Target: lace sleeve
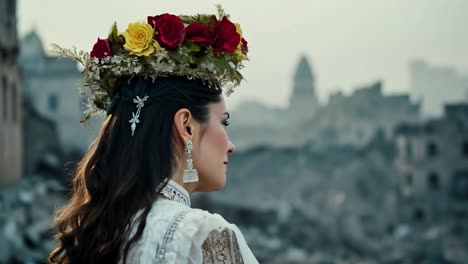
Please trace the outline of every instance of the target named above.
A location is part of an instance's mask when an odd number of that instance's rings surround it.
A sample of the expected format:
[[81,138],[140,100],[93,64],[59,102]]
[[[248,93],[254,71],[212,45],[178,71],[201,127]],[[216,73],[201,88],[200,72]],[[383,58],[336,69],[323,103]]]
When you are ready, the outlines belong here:
[[166,260],[174,260],[166,263],[189,264],[258,264],[258,262],[248,246],[241,232],[237,226],[226,221],[222,216],[197,209],[191,209],[184,219],[180,222],[170,247],[170,252],[166,253]]
[[228,228],[226,228],[220,231],[216,230],[212,230],[208,235],[202,245],[203,263],[206,264],[224,263],[227,264],[244,264],[240,249],[235,232]]

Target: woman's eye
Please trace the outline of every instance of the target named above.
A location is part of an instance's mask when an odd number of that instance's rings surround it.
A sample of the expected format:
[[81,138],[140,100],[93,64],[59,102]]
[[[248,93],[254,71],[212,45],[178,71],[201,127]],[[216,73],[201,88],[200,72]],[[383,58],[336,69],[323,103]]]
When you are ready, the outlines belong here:
[[225,126],[229,126],[230,124],[231,123],[227,120],[225,121],[223,121],[223,125]]

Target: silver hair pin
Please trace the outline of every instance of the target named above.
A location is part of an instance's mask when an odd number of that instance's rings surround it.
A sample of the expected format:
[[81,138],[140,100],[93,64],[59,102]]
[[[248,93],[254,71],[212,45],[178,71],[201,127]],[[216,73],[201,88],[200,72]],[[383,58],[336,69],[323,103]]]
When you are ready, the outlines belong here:
[[132,136],[134,136],[134,133],[136,128],[136,124],[140,122],[139,118],[140,116],[141,108],[145,107],[144,106],[144,102],[149,98],[146,94],[143,98],[141,98],[138,96],[137,95],[135,99],[133,99],[133,102],[137,104],[137,109],[138,107],[136,114],[133,112],[132,113],[132,117],[129,122],[131,123]]

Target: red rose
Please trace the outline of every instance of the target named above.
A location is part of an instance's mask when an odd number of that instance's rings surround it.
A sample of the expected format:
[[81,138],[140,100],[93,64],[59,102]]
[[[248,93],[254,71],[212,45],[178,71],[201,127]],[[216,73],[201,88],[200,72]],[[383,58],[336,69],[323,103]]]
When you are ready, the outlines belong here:
[[224,16],[220,22],[215,19],[210,22],[214,24],[214,41],[212,45],[214,53],[218,53],[223,52],[232,53],[237,47],[241,40],[239,35],[236,31],[236,26],[231,22]]
[[160,15],[154,17],[148,16],[147,20],[150,25],[154,28],[157,33],[155,38],[162,47],[169,49],[175,48],[183,42],[184,36],[184,25],[179,17],[168,13]]
[[186,29],[185,30],[185,39],[193,42],[198,44],[202,46],[206,46],[211,44],[212,38],[208,28],[206,25],[199,23],[193,23],[189,25],[188,25]]
[[95,57],[99,59],[99,60],[105,57],[106,56],[112,56],[114,55],[110,47],[110,45],[108,39],[102,39],[98,38],[97,42],[94,45],[92,50],[90,54],[90,57],[93,58]]
[[246,55],[248,52],[248,45],[247,41],[243,38],[241,40],[242,45],[241,48],[242,54]]

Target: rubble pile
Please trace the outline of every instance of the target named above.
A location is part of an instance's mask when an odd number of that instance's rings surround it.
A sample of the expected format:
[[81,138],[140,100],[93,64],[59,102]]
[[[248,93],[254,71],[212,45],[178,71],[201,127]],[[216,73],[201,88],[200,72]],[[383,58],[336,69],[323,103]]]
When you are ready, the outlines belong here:
[[[336,146],[325,149],[317,149],[312,146],[297,148],[280,148],[260,147],[231,155],[226,188],[216,193],[198,194],[193,195],[193,206],[219,213],[229,221],[239,226],[260,263],[303,264],[351,264],[355,263],[372,264],[457,264],[468,263],[467,246],[465,242],[450,238],[450,232],[443,223],[417,228],[401,221],[399,217],[398,178],[393,162],[394,145],[376,141],[361,150],[348,146]],[[54,209],[66,200],[66,195],[58,182],[38,177],[30,177],[23,180],[20,184],[3,189],[0,193],[0,263],[41,263],[55,246],[50,229]]]
[[64,202],[66,197],[63,192],[63,188],[54,180],[37,177],[29,177],[22,180],[19,184],[5,188],[0,191],[0,263],[42,263],[46,259],[48,255],[55,247],[55,243],[52,237],[51,227],[55,208]]
[[407,223],[402,222],[399,216],[398,175],[393,162],[394,146],[386,141],[375,141],[364,148],[358,149],[348,146],[336,146],[325,149],[316,149],[310,146],[299,148],[282,148],[258,147],[231,157],[226,188],[222,191],[197,197],[201,201],[200,206],[211,211],[218,212],[230,221],[239,225],[261,263],[350,263],[382,263],[386,264],[409,263],[468,263],[466,244],[452,239],[444,223],[438,223],[416,229]]
[[[440,244],[446,235],[442,233],[434,237],[435,227],[423,231],[410,229],[407,225],[397,223],[397,228],[380,230],[375,227],[365,227],[362,221],[349,212],[339,216],[340,220],[331,223],[327,222],[321,217],[308,215],[301,209],[281,205],[275,208],[264,208],[242,207],[232,205],[220,204],[205,197],[199,198],[193,202],[198,206],[220,214],[230,221],[238,225],[260,263],[279,264],[398,264],[418,264],[427,263],[435,264],[466,263],[466,256],[453,256],[454,251],[447,250],[446,245]],[[367,229],[374,229],[374,237],[369,233]],[[329,212],[324,211],[322,216],[326,218]]]

